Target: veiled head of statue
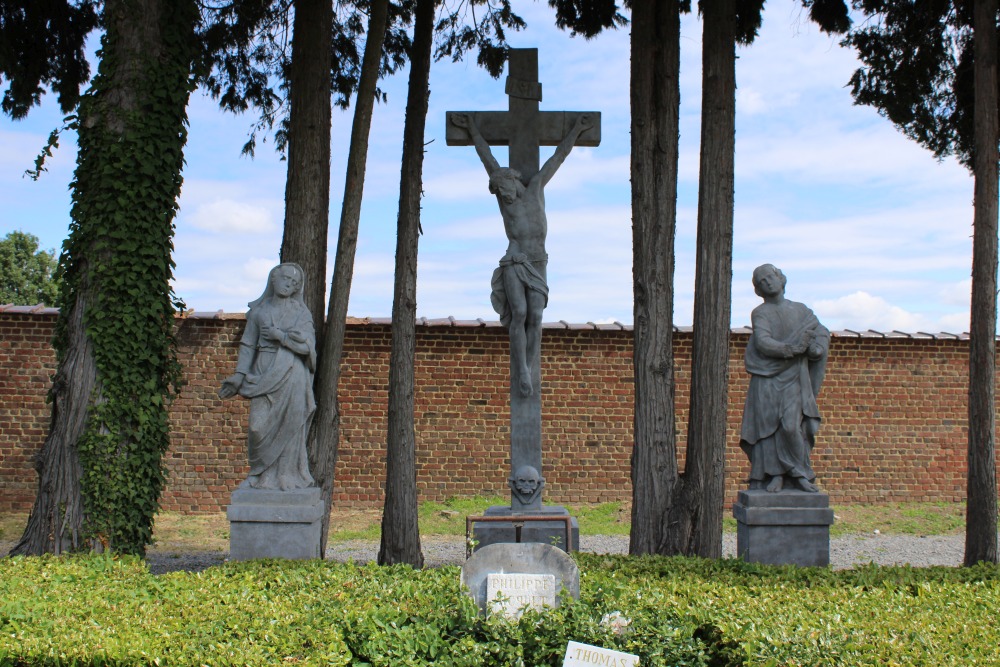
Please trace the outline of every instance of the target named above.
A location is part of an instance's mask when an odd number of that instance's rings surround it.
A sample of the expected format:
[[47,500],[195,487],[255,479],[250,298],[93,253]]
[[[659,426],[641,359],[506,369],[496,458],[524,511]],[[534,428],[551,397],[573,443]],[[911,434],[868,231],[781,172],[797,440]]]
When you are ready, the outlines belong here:
[[251,308],[270,298],[294,298],[303,302],[304,272],[298,264],[291,262],[287,262],[278,265],[271,269],[264,292],[259,298],[249,304]]

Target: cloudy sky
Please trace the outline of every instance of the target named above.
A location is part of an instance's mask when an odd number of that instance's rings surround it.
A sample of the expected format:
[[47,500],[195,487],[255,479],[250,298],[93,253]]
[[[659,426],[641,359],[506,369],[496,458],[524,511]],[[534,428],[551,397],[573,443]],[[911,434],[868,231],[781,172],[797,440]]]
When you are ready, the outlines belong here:
[[[808,303],[831,329],[966,332],[971,267],[972,179],[956,161],[941,162],[902,135],[871,109],[853,106],[846,83],[857,65],[852,53],[811,25],[796,2],[767,2],[763,29],[754,46],[738,50],[733,326],[745,325],[758,300],[749,281],[754,266],[770,261],[788,275],[787,296]],[[628,92],[629,42],[627,29],[586,41],[555,30],[547,3],[518,3],[529,28],[510,37],[513,47],[538,47],[543,110],[600,111],[602,118],[602,146],[575,149],[547,189],[550,298],[545,321],[632,323]],[[283,216],[284,164],[266,143],[252,160],[239,155],[254,117],[222,114],[211,100],[196,92],[190,107],[190,135],[175,245],[176,291],[192,310],[240,312],[261,292],[268,269],[277,262]],[[445,111],[507,109],[503,80],[494,80],[473,64],[443,62],[432,68],[418,280],[418,316],[495,319],[489,299],[491,272],[507,247],[500,218],[474,148],[445,146]],[[390,312],[406,72],[386,84],[390,100],[376,107],[350,315],[386,317]],[[51,98],[25,121],[0,120],[0,238],[16,228],[34,233],[46,248],[59,248],[67,232],[75,136],[67,135],[40,182],[22,176],[61,117]],[[700,21],[690,16],[683,22],[681,140],[676,257],[675,324],[691,324],[696,226],[700,92]],[[351,115],[334,111],[330,258],[335,249]],[[497,160],[506,164],[506,148],[497,148]]]

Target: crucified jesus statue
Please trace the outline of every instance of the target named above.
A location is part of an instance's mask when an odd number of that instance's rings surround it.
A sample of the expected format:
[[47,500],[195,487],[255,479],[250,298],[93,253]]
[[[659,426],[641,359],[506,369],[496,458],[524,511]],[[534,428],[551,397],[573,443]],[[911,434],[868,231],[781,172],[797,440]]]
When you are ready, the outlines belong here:
[[581,133],[594,125],[588,114],[580,114],[571,129],[537,173],[526,181],[517,169],[501,167],[494,157],[487,142],[479,131],[474,114],[460,114],[451,115],[454,125],[467,130],[489,177],[489,191],[496,195],[509,245],[492,277],[492,306],[500,314],[502,324],[509,329],[512,369],[517,374],[511,380],[521,395],[528,398],[539,389],[532,384],[533,369],[530,365],[540,358],[542,314],[548,300],[546,273],[547,255],[545,249],[547,222],[545,213],[544,188],[569,154]]

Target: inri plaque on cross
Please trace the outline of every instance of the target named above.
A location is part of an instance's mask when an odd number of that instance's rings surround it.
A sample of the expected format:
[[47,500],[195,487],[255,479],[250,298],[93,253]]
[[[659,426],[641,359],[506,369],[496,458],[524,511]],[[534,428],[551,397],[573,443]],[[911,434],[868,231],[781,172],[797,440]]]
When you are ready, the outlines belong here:
[[[446,138],[448,146],[475,146],[490,178],[490,192],[496,195],[510,244],[494,273],[492,301],[511,337],[511,476],[511,513],[541,511],[542,467],[540,342],[542,310],[547,302],[545,237],[547,232],[543,188],[575,145],[596,147],[600,142],[600,112],[539,111],[542,89],[538,79],[537,49],[512,49],[509,53],[509,75],[506,81],[509,111],[447,112]],[[502,168],[490,152],[490,146],[509,146],[509,168]],[[557,146],[553,155],[540,167],[539,146]]]

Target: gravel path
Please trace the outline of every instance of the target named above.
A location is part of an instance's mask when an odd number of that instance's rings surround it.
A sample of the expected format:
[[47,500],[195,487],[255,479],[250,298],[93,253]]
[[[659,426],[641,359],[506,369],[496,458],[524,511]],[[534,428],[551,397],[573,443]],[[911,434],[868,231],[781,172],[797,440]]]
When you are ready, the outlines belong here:
[[[964,551],[964,534],[940,536],[878,535],[873,534],[845,536],[831,539],[831,566],[836,570],[873,562],[881,565],[944,566],[960,566]],[[228,554],[224,552],[192,552],[182,553],[153,551],[147,557],[151,572],[158,574],[179,570],[198,571],[225,562]],[[464,541],[459,537],[426,537],[421,540],[426,566],[460,565],[465,559]],[[347,541],[334,544],[327,549],[327,558],[341,562],[352,560],[361,563],[375,560],[379,543],[370,541]],[[624,536],[581,536],[581,551],[594,553],[625,554],[628,548],[628,538]],[[723,541],[723,555],[729,557],[735,556],[736,538],[734,534],[725,534]]]

